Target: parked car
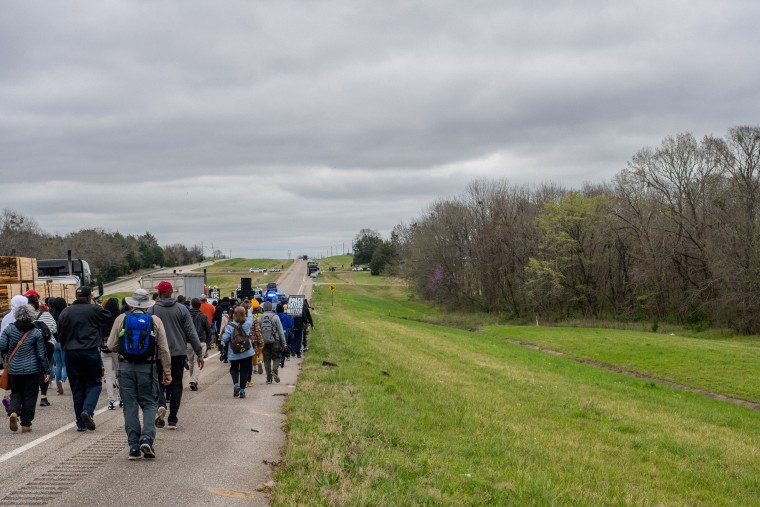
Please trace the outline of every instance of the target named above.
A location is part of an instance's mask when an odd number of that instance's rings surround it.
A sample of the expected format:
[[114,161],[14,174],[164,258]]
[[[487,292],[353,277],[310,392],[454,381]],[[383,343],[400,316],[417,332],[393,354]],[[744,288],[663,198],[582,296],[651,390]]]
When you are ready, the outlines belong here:
[[250,268],[249,271],[251,273],[265,273],[266,271],[265,269],[261,268]]
[[281,272],[281,269],[279,268],[274,267],[274,268],[269,269],[269,272]]

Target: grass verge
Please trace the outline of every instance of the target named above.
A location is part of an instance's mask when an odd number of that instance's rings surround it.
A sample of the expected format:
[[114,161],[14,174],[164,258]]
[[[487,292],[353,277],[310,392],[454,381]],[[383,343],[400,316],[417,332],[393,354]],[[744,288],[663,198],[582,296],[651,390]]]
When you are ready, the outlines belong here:
[[[288,442],[272,498],[274,505],[756,505],[760,503],[760,419],[754,411],[640,379],[632,378],[514,345],[485,334],[420,321],[438,312],[419,302],[409,300],[403,288],[391,286],[348,285],[336,291],[335,306],[330,305],[327,287],[318,287],[313,298],[317,326],[296,392],[286,401]],[[325,360],[338,366],[321,366]]]

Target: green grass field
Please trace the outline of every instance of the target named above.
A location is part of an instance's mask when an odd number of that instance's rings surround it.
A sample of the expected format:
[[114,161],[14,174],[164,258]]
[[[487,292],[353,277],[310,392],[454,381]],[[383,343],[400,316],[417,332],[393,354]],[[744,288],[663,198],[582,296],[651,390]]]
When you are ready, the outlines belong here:
[[[731,392],[758,382],[760,372],[746,356],[757,350],[751,340],[709,340],[619,331],[497,327],[472,332],[462,328],[471,318],[437,310],[410,298],[402,286],[383,284],[344,284],[337,289],[333,307],[325,284],[316,289],[313,299],[316,326],[296,392],[286,400],[288,440],[283,462],[277,472],[272,505],[573,505],[713,506],[760,505],[760,418],[756,411],[649,381],[623,375],[506,342],[502,336],[537,342],[577,355],[597,355],[601,361],[671,372],[675,380],[688,384],[701,378],[717,392]],[[735,374],[730,371],[736,358],[743,358]],[[338,366],[321,366],[326,360]]]

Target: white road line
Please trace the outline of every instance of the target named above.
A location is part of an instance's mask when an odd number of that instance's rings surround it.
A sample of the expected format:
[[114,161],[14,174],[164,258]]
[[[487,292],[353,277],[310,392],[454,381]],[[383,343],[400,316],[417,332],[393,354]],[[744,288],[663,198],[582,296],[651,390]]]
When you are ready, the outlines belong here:
[[[39,438],[1,456],[0,457],[0,463],[7,461],[43,443],[48,440],[61,434],[68,430],[72,429],[76,426],[76,422],[72,422]],[[95,411],[94,415],[98,415],[106,411],[108,407],[103,407]],[[218,352],[208,356],[207,360],[215,357],[219,355],[219,352]]]

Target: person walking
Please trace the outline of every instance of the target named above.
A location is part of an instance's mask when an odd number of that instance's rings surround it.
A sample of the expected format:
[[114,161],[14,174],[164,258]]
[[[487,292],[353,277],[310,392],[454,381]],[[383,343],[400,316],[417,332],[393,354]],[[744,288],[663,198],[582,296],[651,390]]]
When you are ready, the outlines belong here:
[[[40,395],[40,406],[42,407],[51,405],[46,396],[49,388],[53,355],[56,341],[55,337],[57,333],[57,323],[49,311],[48,307],[39,301],[39,294],[34,290],[29,290],[24,294],[28,299],[30,305],[33,306],[36,312],[35,325],[42,330],[47,328],[48,336],[43,333],[43,342],[45,346],[46,354],[48,361],[48,371],[41,372],[39,381]],[[43,379],[47,373],[47,380]],[[40,323],[44,323],[43,327]]]
[[[163,369],[163,382],[167,385],[171,383],[171,358],[165,330],[162,322],[156,315],[147,315],[146,310],[156,304],[145,289],[137,289],[132,296],[125,299],[132,311],[119,315],[115,320],[110,332],[107,342],[108,349],[119,357],[119,378],[121,399],[123,403],[125,430],[130,449],[128,459],[135,460],[142,458],[151,459],[157,457],[153,445],[156,431],[155,420],[158,407],[158,398],[160,388],[155,370],[161,365]],[[142,357],[130,354],[123,339],[129,340],[135,331],[139,334],[139,327],[147,328],[144,336],[150,345],[149,335],[153,334],[155,341],[151,350],[148,345]],[[142,427],[140,423],[140,410],[142,410]]]
[[149,312],[161,319],[166,333],[171,359],[171,382],[169,386],[170,396],[168,421],[163,421],[166,414],[166,397],[164,391],[160,389],[159,400],[159,406],[155,423],[160,428],[166,424],[167,429],[173,430],[177,428],[179,407],[181,403],[183,388],[183,377],[187,355],[187,345],[190,344],[196,355],[197,366],[202,369],[204,364],[203,353],[197,333],[188,309],[183,304],[179,304],[176,299],[172,298],[173,288],[169,281],[161,281],[155,288],[158,292],[159,298]]
[[31,431],[35,412],[41,373],[48,382],[50,376],[44,372],[48,371],[49,366],[42,333],[33,323],[37,313],[32,305],[25,304],[17,307],[14,311],[14,322],[6,327],[0,334],[0,353],[9,356],[8,373],[11,392],[9,426],[12,432],[18,431],[20,413],[21,430],[25,433]]
[[[202,313],[202,304],[200,298],[192,298],[191,303],[190,314],[203,351],[203,358],[206,359],[207,347],[211,338],[212,332],[209,320],[206,314]],[[186,350],[190,371],[190,380],[189,384],[192,391],[197,391],[200,374],[200,368],[195,364],[196,360],[196,355],[192,346],[188,343]]]
[[280,382],[278,374],[278,370],[280,354],[280,350],[286,347],[284,332],[280,320],[272,310],[272,303],[266,300],[261,306],[263,310],[262,314],[258,319],[264,345],[263,344],[264,365],[267,378],[266,383],[271,384],[273,380],[278,383]]
[[222,342],[227,348],[228,359],[230,364],[230,372],[233,383],[233,397],[246,398],[246,383],[251,373],[252,365],[251,358],[255,353],[251,337],[251,330],[254,324],[254,317],[252,312],[247,312],[243,305],[234,308],[232,319],[226,327],[222,337]]
[[[54,346],[53,359],[55,364],[54,371],[54,378],[56,385],[58,395],[64,395],[64,384],[67,379],[67,372],[65,364],[65,352],[62,348],[60,341],[57,338]],[[61,312],[67,307],[67,302],[63,297],[53,298],[50,306],[52,315],[57,324]]]
[[291,339],[294,322],[292,317],[285,312],[284,304],[280,303],[276,307],[276,313],[281,323],[286,339],[287,347],[282,348],[280,352],[280,368],[284,367],[285,358],[290,356],[289,351],[291,344]]
[[120,394],[120,390],[116,382],[118,375],[118,370],[119,366],[118,355],[110,350],[107,343],[116,318],[121,314],[121,310],[118,299],[112,297],[105,302],[104,307],[111,315],[105,325],[102,334],[103,339],[101,347],[101,358],[103,366],[104,380],[107,392],[108,410],[115,410],[116,406],[123,407]]
[[65,359],[74,405],[77,431],[95,430],[94,413],[102,388],[101,373],[102,365],[100,351],[102,339],[101,334],[111,314],[99,305],[92,303],[90,286],[81,286],[76,289],[76,301],[64,309],[58,319],[58,336],[66,355]]
[[[15,310],[19,308],[20,306],[28,304],[28,299],[22,295],[16,295],[11,300],[11,311],[2,318],[2,322],[0,324],[0,333],[2,333],[6,328],[14,323],[16,319],[15,316]],[[2,403],[7,415],[10,416],[11,412],[11,401],[10,390],[4,392]],[[0,367],[4,367],[2,361],[0,361]]]

